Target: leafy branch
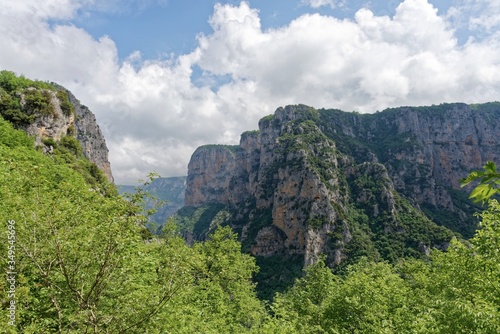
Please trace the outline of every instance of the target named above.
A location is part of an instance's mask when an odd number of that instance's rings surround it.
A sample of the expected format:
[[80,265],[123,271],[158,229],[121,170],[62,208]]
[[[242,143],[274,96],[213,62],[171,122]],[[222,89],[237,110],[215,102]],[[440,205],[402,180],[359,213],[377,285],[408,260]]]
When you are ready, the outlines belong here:
[[471,172],[468,176],[460,181],[462,187],[466,186],[472,182],[479,180],[479,184],[473,189],[469,197],[469,198],[474,199],[474,203],[481,202],[483,204],[490,198],[496,194],[500,194],[500,174],[497,170],[494,162],[488,161],[483,168],[485,171],[475,171]]

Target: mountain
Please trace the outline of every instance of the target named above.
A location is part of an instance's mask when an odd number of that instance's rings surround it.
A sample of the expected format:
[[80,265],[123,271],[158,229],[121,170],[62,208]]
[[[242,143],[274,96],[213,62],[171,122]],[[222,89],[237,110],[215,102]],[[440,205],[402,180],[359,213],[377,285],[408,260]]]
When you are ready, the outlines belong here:
[[239,146],[209,145],[198,148],[191,157],[187,176],[185,207],[178,211],[176,220],[187,239],[202,240],[218,225],[229,225],[239,233],[244,248],[262,261],[276,263],[277,258],[289,258],[288,263],[311,264],[323,253],[329,266],[336,267],[354,261],[361,256],[392,261],[405,256],[423,257],[433,247],[444,249],[453,236],[470,237],[478,225],[471,213],[479,209],[467,199],[467,190],[460,190],[459,181],[473,169],[479,169],[487,160],[500,161],[500,103],[469,105],[457,103],[434,106],[394,108],[372,114],[362,114],[337,110],[319,110],[303,105],[287,106],[260,120],[259,130],[242,133]]
[[80,143],[83,149],[83,155],[90,161],[99,167],[110,182],[114,181],[108,156],[109,151],[106,145],[106,142],[93,113],[88,107],[80,103],[80,101],[68,90],[60,86],[57,87],[66,92],[70,102],[74,107],[76,118],[74,124],[76,131],[76,138]]
[[[99,169],[109,182],[113,183],[113,178],[110,163],[108,159],[108,149],[104,138],[96,121],[95,115],[85,106],[67,89],[57,84],[31,80],[8,71],[0,71],[0,116],[11,123],[18,129],[23,130],[35,139],[35,146],[41,149],[46,153],[53,154],[55,149],[75,150],[76,156],[81,156],[88,161],[80,160],[80,169],[88,169],[86,175],[89,180],[98,177],[92,163]],[[67,163],[76,163],[66,156]]]
[[[158,229],[160,229],[169,217],[173,216],[180,208],[184,206],[184,199],[185,193],[186,179],[185,175],[180,177],[156,178],[150,183],[144,186],[139,187],[127,185],[117,185],[118,191],[122,195],[126,193],[132,194],[136,193],[139,188],[156,198],[164,203],[159,203],[157,210],[149,219],[150,223],[149,227],[152,233],[159,233]],[[155,204],[153,200],[145,198],[146,204],[143,206],[147,209],[153,208]]]

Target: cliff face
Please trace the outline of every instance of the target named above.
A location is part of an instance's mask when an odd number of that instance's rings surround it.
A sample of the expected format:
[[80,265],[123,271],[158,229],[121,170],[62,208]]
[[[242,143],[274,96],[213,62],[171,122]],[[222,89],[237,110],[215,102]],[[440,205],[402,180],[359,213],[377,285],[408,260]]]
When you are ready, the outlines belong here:
[[[49,101],[53,108],[51,113],[33,113],[33,121],[23,127],[27,134],[35,138],[35,145],[38,146],[42,145],[42,140],[46,138],[51,138],[56,141],[58,141],[63,137],[67,135],[68,131],[75,121],[75,114],[64,113],[61,107],[61,102],[54,91],[44,90],[43,93],[47,96]],[[21,104],[27,108],[25,100],[26,100],[25,96],[21,95]]]
[[83,150],[83,154],[90,162],[95,163],[100,170],[102,170],[108,181],[113,182],[113,178],[110,163],[108,159],[108,151],[105,140],[97,124],[95,116],[88,108],[80,103],[71,92],[60,86],[53,84],[57,89],[66,93],[68,98],[74,109],[72,113],[63,112],[62,107],[63,102],[60,99],[56,91],[47,90],[43,90],[43,94],[50,96],[50,103],[53,107],[51,113],[35,113],[31,110],[25,110],[32,115],[33,121],[22,127],[27,133],[35,138],[35,145],[42,146],[42,140],[49,138],[58,141],[63,137],[67,135],[74,136],[79,142]]
[[471,236],[476,227],[470,220],[471,209],[467,197],[468,190],[462,192],[458,182],[473,169],[480,169],[488,160],[499,162],[500,154],[498,138],[500,131],[500,104],[496,103],[469,106],[459,103],[428,107],[411,108],[407,107],[392,109],[372,115],[361,115],[342,113],[338,111],[322,113],[321,122],[322,128],[329,136],[342,143],[342,149],[346,150],[359,162],[364,160],[367,155],[374,155],[376,160],[385,165],[396,190],[402,194],[418,209],[422,210],[438,223],[456,230],[467,237]]
[[363,115],[332,110],[317,110],[303,105],[280,108],[274,114],[259,121],[259,131],[243,133],[239,146],[201,146],[193,155],[188,167],[185,204],[192,209],[181,211],[191,216],[195,238],[201,238],[215,227],[214,219],[219,211],[215,210],[211,215],[196,213],[199,208],[213,206],[225,211],[224,219],[217,222],[232,225],[240,234],[244,247],[256,256],[282,256],[303,255],[304,263],[311,263],[321,254],[326,254],[330,265],[342,264],[346,259],[362,256],[392,260],[402,256],[426,254],[431,246],[445,248],[454,231],[468,237],[476,227],[471,214],[475,209],[467,199],[467,193],[459,189],[459,181],[472,169],[479,169],[488,160],[499,161],[500,103],[479,105],[452,104],[429,107],[391,109],[375,114]]
[[111,169],[110,163],[108,159],[108,149],[103,135],[98,125],[94,114],[89,109],[89,108],[81,104],[72,93],[66,90],[69,100],[74,107],[76,118],[75,122],[76,132],[76,138],[80,143],[83,149],[84,156],[90,161],[96,164],[98,168],[102,170],[109,182],[114,182]]

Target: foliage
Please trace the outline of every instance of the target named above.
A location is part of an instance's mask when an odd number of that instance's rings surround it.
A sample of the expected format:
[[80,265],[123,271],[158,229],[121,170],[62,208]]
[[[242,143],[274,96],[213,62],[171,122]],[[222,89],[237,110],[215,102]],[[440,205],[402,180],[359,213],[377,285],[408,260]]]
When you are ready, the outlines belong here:
[[295,279],[301,277],[304,263],[303,256],[300,254],[285,257],[280,255],[268,256],[260,256],[256,257],[256,262],[260,270],[254,275],[254,280],[257,284],[256,290],[259,299],[264,300],[271,301],[277,292],[282,293],[284,292],[294,284]]
[[270,332],[279,333],[284,330],[288,333],[498,333],[500,329],[500,269],[498,262],[500,243],[500,206],[496,200],[491,200],[488,210],[481,214],[480,229],[468,244],[454,239],[446,252],[434,250],[429,261],[415,260],[405,260],[396,265],[385,263],[375,263],[363,258],[357,263],[348,267],[344,275],[334,275],[322,260],[306,269],[304,277],[298,280],[290,290],[282,294],[277,294],[271,308],[273,316],[266,324],[266,329]]
[[56,86],[46,82],[27,79],[23,75],[18,76],[13,72],[5,71],[0,71],[0,115],[18,127],[30,124],[39,116],[56,116],[55,107],[52,101],[54,91],[59,103],[62,111],[64,115],[68,116],[74,113],[74,106],[69,100],[67,92],[63,90],[56,91]]
[[[166,228],[165,238],[158,240],[142,240],[145,218],[139,214],[142,210],[131,202],[111,194],[104,196],[90,187],[82,176],[64,163],[46,156],[35,150],[24,133],[15,130],[2,119],[0,139],[0,219],[4,222],[14,219],[16,226],[16,324],[15,328],[7,326],[7,280],[0,280],[1,328],[8,332],[37,333],[154,333],[175,332],[182,333],[257,332],[265,317],[263,305],[256,297],[251,277],[257,270],[254,259],[241,252],[241,246],[229,228],[217,230],[206,242],[188,247],[172,228]],[[7,254],[6,243],[0,243],[0,252]],[[1,265],[5,269],[7,258],[1,257]],[[2,224],[2,235],[6,235],[6,225]]]
[[67,116],[69,116],[74,113],[74,107],[72,103],[70,102],[69,97],[67,92],[63,90],[58,90],[56,95],[60,102],[60,106],[63,113]]
[[183,234],[192,233],[194,240],[203,240],[220,225],[224,224],[227,217],[227,212],[222,204],[208,204],[198,207],[194,207],[186,206],[182,208],[175,214],[173,218]]
[[[268,305],[257,298],[255,277],[261,282],[289,271],[296,273],[302,264],[300,254],[279,264],[276,257],[255,259],[242,251],[242,246],[229,226],[222,227],[230,218],[230,213],[219,206],[188,208],[196,219],[186,222],[186,228],[204,236],[205,241],[187,245],[181,237],[181,232],[173,221],[167,222],[162,238],[152,239],[144,227],[146,220],[139,205],[146,196],[140,189],[127,200],[111,192],[100,191],[102,186],[97,167],[82,158],[77,141],[69,135],[58,142],[46,140],[44,144],[54,146],[54,153],[47,157],[33,147],[33,140],[0,117],[0,215],[2,234],[6,239],[8,228],[6,222],[15,220],[16,327],[7,325],[10,287],[6,279],[0,280],[0,328],[7,333],[357,333],[500,333],[500,204],[492,198],[498,191],[498,174],[493,163],[488,163],[484,172],[473,173],[465,182],[480,181],[480,190],[472,192],[473,197],[482,201],[489,200],[489,208],[480,214],[479,229],[469,241],[453,239],[446,251],[433,250],[428,258],[380,262],[381,257],[392,258],[405,252],[399,246],[398,232],[388,239],[382,231],[414,228],[405,242],[448,240],[449,235],[436,228],[428,228],[426,219],[413,214],[411,206],[396,195],[393,199],[398,209],[393,221],[384,225],[379,220],[369,221],[367,212],[373,208],[369,199],[341,218],[351,223],[351,231],[361,243],[372,243],[372,249],[361,244],[346,251],[357,253],[356,261],[335,274],[322,258],[307,268],[291,287],[267,285],[268,291],[279,291]],[[349,181],[357,196],[363,191],[366,198],[381,196],[385,185],[367,173]],[[253,233],[272,220],[268,211],[256,212],[248,232]],[[0,242],[0,266],[7,269],[9,243]],[[23,89],[7,74],[3,80],[5,87]],[[301,128],[315,133],[310,121]],[[302,145],[289,138],[289,145]],[[146,183],[157,177],[153,172]],[[364,255],[359,249],[371,249]],[[258,263],[264,268],[259,274]]]
[[80,332],[91,329],[95,331],[118,329],[124,324],[118,318],[127,317],[130,321],[145,312],[137,301],[123,297],[128,305],[139,304],[138,313],[129,311],[119,315],[104,306],[124,293],[112,290],[121,285],[122,276],[137,281],[139,273],[130,272],[129,261],[140,246],[139,231],[141,227],[136,224],[138,218],[127,214],[129,204],[114,197],[105,197],[90,189],[82,177],[71,169],[54,161],[31,148],[25,147],[10,148],[0,144],[0,194],[1,198],[0,213],[2,221],[16,220],[16,262],[19,285],[17,297],[18,306],[17,325],[18,332]]
[[25,89],[31,87],[39,89],[43,89],[54,90],[54,86],[46,82],[36,80],[32,80],[27,78],[22,75],[18,76],[13,72],[5,70],[1,70],[0,73],[0,85],[3,89],[9,93],[11,93]]
[[63,147],[69,150],[70,152],[76,156],[80,156],[84,153],[83,152],[81,145],[77,139],[71,136],[65,136],[60,139],[59,144]]
[[47,90],[27,89],[22,92],[24,96],[25,101],[25,105],[24,107],[29,114],[38,114],[46,116],[56,116],[54,106],[51,102],[51,92]]
[[480,180],[480,183],[471,191],[470,198],[474,199],[474,202],[482,202],[483,204],[490,198],[496,194],[500,194],[500,173],[497,171],[495,163],[488,161],[483,168],[485,171],[474,171],[470,173],[467,177],[461,180],[462,187],[467,185],[474,181]]
[[333,275],[322,260],[306,269],[304,277],[298,280],[289,291],[277,295],[271,307],[273,315],[265,327],[268,332],[279,333],[284,331],[290,333],[498,333],[500,329],[500,268],[498,264],[500,245],[500,204],[495,200],[490,200],[488,209],[481,214],[480,228],[468,243],[454,239],[446,252],[433,250],[428,261],[412,259],[402,260],[397,264],[376,263],[363,259],[347,268],[343,275]]
[[18,130],[14,130],[9,122],[5,121],[1,116],[0,118],[0,143],[10,148],[13,148],[21,146],[22,147],[32,148],[34,145],[33,139],[26,136],[25,132]]

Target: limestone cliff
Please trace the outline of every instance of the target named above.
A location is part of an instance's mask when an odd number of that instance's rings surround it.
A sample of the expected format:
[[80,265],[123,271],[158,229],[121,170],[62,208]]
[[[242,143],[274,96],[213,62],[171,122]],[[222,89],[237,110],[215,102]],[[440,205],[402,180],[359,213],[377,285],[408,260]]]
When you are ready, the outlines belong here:
[[[21,94],[21,106],[26,114],[30,114],[31,118],[30,122],[21,126],[27,133],[35,138],[35,145],[42,146],[42,142],[47,139],[58,141],[65,136],[69,135],[75,137],[81,145],[83,155],[91,162],[96,164],[110,182],[113,182],[113,178],[110,163],[108,159],[108,151],[105,140],[98,125],[94,114],[85,106],[80,103],[71,92],[56,84],[51,84],[58,90],[42,89],[37,89],[49,100],[50,106],[50,112],[37,112],[25,103],[25,94]],[[60,100],[67,98],[72,107],[72,112],[68,112],[63,110],[64,101]],[[51,150],[48,146],[45,150]],[[65,92],[62,95],[58,92]],[[30,90],[37,90],[33,88]]]
[[[302,105],[279,108],[273,115],[260,119],[259,130],[244,133],[238,146],[211,145],[200,147],[192,156],[188,169],[185,203],[188,209],[180,211],[180,215],[191,215],[189,222],[196,238],[202,238],[215,227],[214,218],[218,217],[217,223],[230,224],[240,234],[244,247],[256,256],[302,256],[305,264],[313,262],[319,254],[326,254],[328,263],[335,266],[360,256],[392,260],[404,256],[422,256],[432,247],[444,248],[454,232],[468,237],[476,227],[471,214],[475,209],[459,186],[459,181],[472,169],[479,169],[488,160],[499,161],[500,103],[479,105],[451,104],[428,107],[391,109],[373,114],[348,113],[337,110],[318,110]],[[223,210],[225,219],[220,219]]]
[[95,115],[89,110],[89,108],[81,104],[70,91],[66,90],[69,100],[74,107],[76,118],[75,122],[76,132],[76,137],[83,149],[83,153],[86,158],[97,165],[104,173],[107,178],[110,182],[114,181],[112,174],[111,167],[108,157],[108,149],[103,135],[97,123]]

